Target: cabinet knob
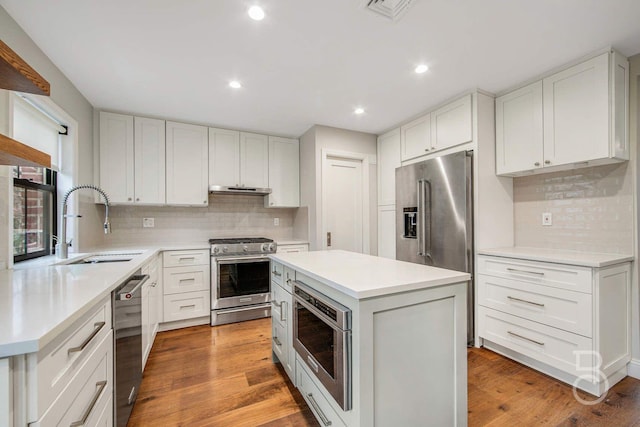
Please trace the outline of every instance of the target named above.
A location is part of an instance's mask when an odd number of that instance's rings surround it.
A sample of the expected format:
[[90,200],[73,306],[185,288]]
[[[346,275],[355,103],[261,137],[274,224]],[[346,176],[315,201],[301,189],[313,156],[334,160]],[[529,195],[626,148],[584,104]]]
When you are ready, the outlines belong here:
[[548,165],[549,164],[551,164],[551,161],[549,160],[545,160],[545,162],[544,163]]
[[128,201],[132,201],[132,198],[130,197],[129,196]]
[[430,150],[427,148],[426,147],[424,151],[427,152]]
[[539,162],[535,162],[534,165],[534,166],[538,167],[536,166],[540,166],[540,163]]
[[270,205],[274,205],[274,202],[271,202]]
[[204,202],[203,200],[203,204],[206,204],[207,203],[206,199]]
[[140,201],[140,198],[136,198],[136,201]]

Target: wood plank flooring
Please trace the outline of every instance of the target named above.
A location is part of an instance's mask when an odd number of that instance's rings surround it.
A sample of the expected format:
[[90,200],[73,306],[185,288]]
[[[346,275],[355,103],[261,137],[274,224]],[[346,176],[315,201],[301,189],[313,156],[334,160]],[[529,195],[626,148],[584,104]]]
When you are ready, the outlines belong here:
[[[292,386],[282,368],[271,361],[271,333],[270,318],[215,327],[202,326],[160,333],[157,337],[146,367],[140,392],[128,426],[246,426],[293,427],[318,425],[299,392]],[[571,387],[485,349],[469,349],[468,354],[469,386],[469,426],[593,426],[640,427],[640,381],[628,377],[613,388],[603,402],[592,406],[582,405],[574,399]],[[588,399],[588,394],[580,393],[583,398]]]

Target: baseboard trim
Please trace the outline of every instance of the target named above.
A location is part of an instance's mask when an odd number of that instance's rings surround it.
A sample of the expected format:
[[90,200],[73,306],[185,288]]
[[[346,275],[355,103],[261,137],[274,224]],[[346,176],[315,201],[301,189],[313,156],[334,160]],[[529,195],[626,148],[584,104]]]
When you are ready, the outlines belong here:
[[640,359],[633,359],[629,362],[628,367],[628,376],[635,378],[640,380]]
[[201,317],[176,321],[160,323],[159,327],[158,332],[162,332],[194,326],[210,324],[210,316],[204,316],[206,317]]

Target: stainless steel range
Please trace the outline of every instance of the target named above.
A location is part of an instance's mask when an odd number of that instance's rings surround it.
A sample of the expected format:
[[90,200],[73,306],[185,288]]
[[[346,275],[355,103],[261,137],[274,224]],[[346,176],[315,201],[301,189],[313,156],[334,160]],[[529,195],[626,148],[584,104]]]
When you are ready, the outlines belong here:
[[276,252],[277,245],[273,240],[265,238],[231,238],[227,239],[210,239],[211,251],[211,325],[218,325],[270,316],[270,263],[267,255]]

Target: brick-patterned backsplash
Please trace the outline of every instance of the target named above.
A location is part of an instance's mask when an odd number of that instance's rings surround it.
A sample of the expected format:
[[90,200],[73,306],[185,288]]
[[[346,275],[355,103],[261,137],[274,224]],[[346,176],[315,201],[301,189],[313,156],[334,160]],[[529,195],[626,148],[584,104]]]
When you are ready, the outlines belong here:
[[[173,243],[205,242],[211,237],[222,237],[259,236],[282,240],[293,239],[293,218],[295,209],[287,208],[264,208],[264,197],[239,195],[209,195],[209,207],[174,207],[132,206],[113,206],[110,210],[112,233],[104,236],[104,244],[114,246],[147,245]],[[155,218],[155,228],[143,228],[142,224],[145,217]],[[279,218],[279,226],[274,226],[274,218]],[[97,205],[99,210],[103,211],[102,205]]]
[[[610,253],[633,253],[633,177],[631,165],[627,162],[619,164],[592,167],[553,173],[514,178],[514,204],[515,242],[516,246]],[[541,226],[542,212],[552,212],[553,226]]]

